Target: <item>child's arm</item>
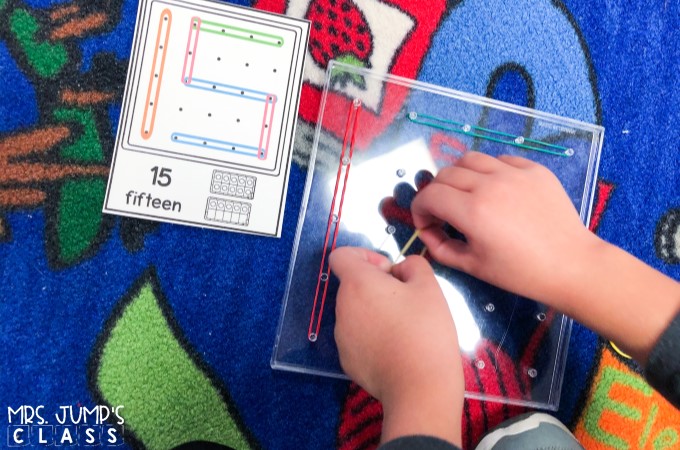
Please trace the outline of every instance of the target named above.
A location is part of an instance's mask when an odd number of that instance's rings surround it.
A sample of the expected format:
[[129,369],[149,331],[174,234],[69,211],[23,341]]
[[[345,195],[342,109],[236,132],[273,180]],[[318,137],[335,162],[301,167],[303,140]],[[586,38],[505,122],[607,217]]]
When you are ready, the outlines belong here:
[[[421,238],[435,259],[505,289],[550,305],[617,343],[643,365],[660,337],[680,310],[680,284],[643,263],[627,253],[601,240],[583,226],[571,202],[556,177],[547,169],[526,159],[508,156],[496,158],[476,152],[469,152],[452,167],[442,170],[436,177],[415,199],[412,208],[415,225],[422,230]],[[449,238],[441,229],[442,222],[448,222],[466,236],[467,243]]]
[[382,255],[363,249],[346,247],[335,250],[331,255],[330,263],[332,270],[341,281],[337,296],[335,336],[343,369],[347,375],[382,402],[384,412],[382,442],[386,442],[402,436],[417,435],[434,436],[460,446],[464,386],[462,366],[455,326],[445,300],[428,262],[423,257],[413,256],[394,266]]

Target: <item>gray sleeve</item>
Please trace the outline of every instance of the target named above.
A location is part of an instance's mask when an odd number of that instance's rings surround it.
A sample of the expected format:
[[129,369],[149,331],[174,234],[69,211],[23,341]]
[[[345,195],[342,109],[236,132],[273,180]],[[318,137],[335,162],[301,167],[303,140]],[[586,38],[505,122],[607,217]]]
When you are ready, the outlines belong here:
[[438,438],[427,436],[406,436],[390,441],[379,448],[379,450],[460,450],[459,447]]
[[680,410],[680,314],[678,314],[659,339],[649,356],[647,365],[645,369],[645,375],[649,384],[653,387],[671,403]]

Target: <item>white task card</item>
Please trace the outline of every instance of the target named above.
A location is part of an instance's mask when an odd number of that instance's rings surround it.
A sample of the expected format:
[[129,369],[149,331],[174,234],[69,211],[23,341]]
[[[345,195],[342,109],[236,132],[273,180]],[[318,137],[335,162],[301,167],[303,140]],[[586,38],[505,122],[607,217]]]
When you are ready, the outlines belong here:
[[280,237],[293,141],[302,82],[303,64],[310,22],[207,0],[147,0],[140,2],[124,97],[103,212],[167,222]]

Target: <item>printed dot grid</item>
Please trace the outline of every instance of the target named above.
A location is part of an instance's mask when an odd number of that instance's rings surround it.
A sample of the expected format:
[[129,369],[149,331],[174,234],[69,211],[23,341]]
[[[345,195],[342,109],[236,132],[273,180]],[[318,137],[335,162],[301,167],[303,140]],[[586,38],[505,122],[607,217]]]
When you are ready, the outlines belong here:
[[256,185],[256,177],[240,174],[216,170],[214,170],[211,182],[211,193],[228,196],[247,199],[253,199]]
[[246,226],[249,224],[251,205],[248,203],[225,199],[212,197],[208,197],[206,208],[205,219],[209,221]]

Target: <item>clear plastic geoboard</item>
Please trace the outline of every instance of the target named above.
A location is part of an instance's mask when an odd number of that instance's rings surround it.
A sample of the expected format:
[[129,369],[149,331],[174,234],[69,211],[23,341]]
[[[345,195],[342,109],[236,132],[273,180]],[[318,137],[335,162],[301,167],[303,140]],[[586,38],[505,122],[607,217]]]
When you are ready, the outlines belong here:
[[[315,141],[316,164],[311,163],[272,361],[273,368],[343,378],[334,339],[335,297],[339,281],[329,272],[328,257],[334,247],[350,245],[372,249],[395,259],[414,232],[409,203],[439,169],[450,165],[466,151],[478,151],[493,155],[510,154],[529,158],[548,167],[559,177],[585,224],[589,218],[604,128],[403,78],[386,76],[334,62],[328,70]],[[475,398],[554,409],[558,406],[572,320],[531,300],[521,298],[432,261],[435,273],[455,319],[463,355],[467,396]],[[416,241],[407,254],[422,252],[422,244]]]

